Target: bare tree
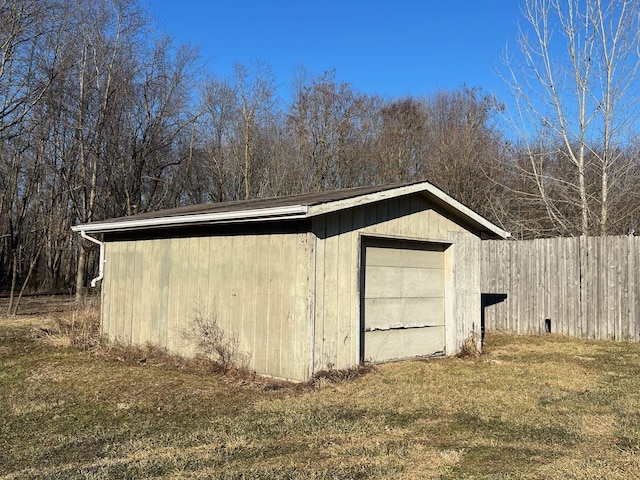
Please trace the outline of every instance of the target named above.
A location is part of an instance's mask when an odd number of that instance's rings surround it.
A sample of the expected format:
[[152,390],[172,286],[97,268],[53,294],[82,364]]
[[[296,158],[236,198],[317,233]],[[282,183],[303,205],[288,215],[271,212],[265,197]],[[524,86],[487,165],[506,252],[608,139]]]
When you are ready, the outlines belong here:
[[[113,152],[109,140],[115,135],[121,135],[122,106],[126,102],[135,69],[137,46],[143,39],[144,16],[137,5],[128,0],[101,0],[94,2],[81,2],[60,13],[58,19],[62,24],[61,41],[65,46],[61,67],[56,73],[56,87],[62,96],[59,106],[57,122],[65,129],[60,138],[64,145],[58,152],[63,155],[59,161],[59,172],[69,193],[74,222],[84,223],[94,220],[105,200],[101,187],[104,181],[105,172],[113,168]],[[87,262],[87,249],[81,245],[77,259],[76,294],[78,299],[83,297]]]
[[504,149],[504,136],[495,124],[495,118],[502,110],[502,106],[493,96],[483,94],[480,89],[463,87],[453,91],[440,91],[423,98],[410,97],[386,102],[380,110],[380,118],[373,158],[376,164],[376,182],[387,183],[391,182],[427,180],[437,185],[451,195],[477,211],[496,219],[497,209],[491,204],[496,202],[503,189],[495,182],[503,172],[500,163]]
[[237,192],[240,187],[235,185],[238,176],[234,170],[232,156],[230,152],[230,145],[234,140],[235,131],[234,127],[239,109],[236,89],[230,80],[212,78],[203,83],[201,90],[201,101],[203,114],[201,120],[200,162],[192,167],[193,172],[189,180],[189,189],[194,190],[193,197],[201,201],[206,200],[219,202],[231,199],[237,199]]
[[288,129],[292,138],[294,154],[297,160],[294,168],[298,172],[297,190],[306,192],[342,188],[363,184],[360,149],[355,147],[360,140],[368,136],[363,120],[365,111],[369,104],[367,97],[354,91],[348,83],[338,83],[335,78],[335,72],[328,72],[310,82],[302,80],[297,86],[294,97],[288,116]]
[[258,153],[258,139],[260,130],[265,128],[268,124],[276,103],[275,92],[275,80],[270,68],[256,62],[251,68],[237,63],[235,69],[237,80],[237,91],[239,100],[241,128],[244,190],[244,198],[248,199],[255,195],[260,196],[256,191],[261,189],[253,177],[253,172],[257,170],[255,164]]
[[424,176],[424,169],[428,155],[426,131],[428,126],[427,113],[425,103],[419,99],[410,97],[389,102],[380,111],[381,121],[377,137],[378,175],[380,183],[389,183],[413,180]]
[[[633,0],[525,0],[522,11],[524,19],[518,39],[519,56],[507,59],[507,80],[511,85],[517,104],[513,125],[517,127],[528,163],[514,164],[520,175],[528,177],[536,185],[538,199],[560,234],[607,234],[610,230],[611,196],[624,181],[631,167],[625,160],[624,151],[637,130],[637,75],[639,65],[639,25],[640,4]],[[550,163],[563,163],[567,168],[550,168]],[[554,192],[563,192],[563,199],[555,196]],[[576,217],[569,214],[572,209],[578,212]],[[552,176],[559,172],[563,177]]]
[[168,40],[154,36],[148,17],[135,0],[109,0],[69,2],[61,0],[0,0],[0,287],[18,296],[28,288],[72,289],[75,282],[77,297],[82,297],[86,272],[97,260],[93,250],[85,249],[69,231],[70,225],[179,204],[182,200],[179,181],[181,161],[190,158],[196,113],[192,113],[192,91],[197,53],[190,47],[175,48]]
[[220,201],[260,197],[273,192],[273,179],[280,175],[275,167],[274,157],[279,139],[279,125],[281,116],[275,91],[275,80],[270,68],[260,63],[255,63],[250,66],[235,64],[235,77],[221,79],[213,77],[204,82],[201,91],[202,116],[199,146],[202,158],[201,165],[192,165],[193,172],[203,172],[205,180],[192,177],[193,185],[198,191],[205,192],[211,200]]
[[[43,151],[38,130],[39,107],[53,80],[52,70],[56,68],[58,62],[59,46],[52,40],[57,31],[50,12],[58,6],[54,1],[28,1],[6,0],[0,2],[0,215],[0,269],[4,272],[10,272],[8,281],[10,290],[9,313],[15,314],[21,297],[30,281],[44,245],[43,241],[47,220],[42,184],[46,182],[46,174],[43,164]],[[20,282],[22,284],[17,300],[15,294]],[[0,284],[4,280],[0,274]]]
[[41,40],[51,25],[47,20],[48,9],[56,7],[53,2],[30,0],[0,0],[0,137],[10,136],[9,129],[21,122],[46,91],[50,78],[39,75],[38,62],[42,45]]
[[501,189],[495,180],[502,175],[501,161],[504,155],[504,136],[495,123],[495,118],[503,111],[503,106],[492,95],[484,94],[477,88],[463,87],[457,90],[449,92],[436,92],[425,100],[425,108],[427,123],[425,130],[426,161],[421,174],[461,202],[479,212],[496,220],[493,204]]
[[190,135],[198,114],[190,111],[190,87],[198,55],[196,50],[188,46],[182,46],[175,49],[167,38],[159,38],[146,59],[144,52],[139,52],[134,71],[128,81],[118,86],[123,90],[122,101],[118,106],[120,120],[113,126],[119,129],[111,132],[106,139],[112,153],[115,168],[105,173],[108,190],[113,197],[115,211],[114,216],[129,215],[162,208],[169,197],[172,184],[182,160],[181,152],[174,150],[180,136]]

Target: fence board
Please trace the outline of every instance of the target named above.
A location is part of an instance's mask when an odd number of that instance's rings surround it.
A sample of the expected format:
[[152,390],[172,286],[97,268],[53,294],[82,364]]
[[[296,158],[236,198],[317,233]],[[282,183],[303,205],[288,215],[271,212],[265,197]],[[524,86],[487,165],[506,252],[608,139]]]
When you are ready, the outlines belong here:
[[627,260],[628,292],[628,304],[623,307],[623,311],[628,315],[629,321],[629,339],[634,339],[638,338],[638,330],[637,325],[638,319],[636,301],[637,303],[636,289],[638,286],[636,279],[635,273],[637,270],[638,248],[640,245],[637,238],[629,236],[628,239],[628,244],[629,254]]
[[640,238],[629,236],[539,239],[526,241],[482,241],[482,293],[507,294],[506,301],[485,307],[485,327],[487,331],[505,330],[523,334],[543,334],[546,330],[545,319],[551,320],[551,332],[582,338],[640,341],[640,296],[637,291],[640,286]]

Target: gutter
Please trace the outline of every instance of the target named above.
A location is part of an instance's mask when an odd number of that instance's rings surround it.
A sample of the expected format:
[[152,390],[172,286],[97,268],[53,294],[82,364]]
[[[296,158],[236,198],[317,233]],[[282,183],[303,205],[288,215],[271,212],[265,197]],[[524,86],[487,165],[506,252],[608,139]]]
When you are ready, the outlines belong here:
[[[98,281],[102,280],[104,277],[105,250],[105,246],[104,242],[98,240],[86,234],[86,231],[83,229],[79,230],[81,237],[90,241],[98,245],[100,249],[99,252],[99,275],[91,280],[91,287],[95,288]],[[79,231],[75,229],[78,227],[72,227],[72,230]]]
[[185,225],[199,223],[228,223],[263,220],[271,220],[298,219],[307,217],[308,207],[300,205],[266,208],[261,209],[199,214],[194,214],[133,220],[126,220],[79,225],[72,227],[73,231],[80,232],[83,237],[98,243],[95,239],[85,236],[82,232],[110,232],[157,227],[170,227],[178,225]]

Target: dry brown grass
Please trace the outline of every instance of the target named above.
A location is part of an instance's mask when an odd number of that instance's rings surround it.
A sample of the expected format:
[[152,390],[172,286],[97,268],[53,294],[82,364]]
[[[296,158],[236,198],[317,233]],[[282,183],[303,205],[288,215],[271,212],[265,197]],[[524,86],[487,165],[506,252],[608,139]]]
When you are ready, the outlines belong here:
[[309,385],[276,384],[256,376],[219,375],[149,347],[132,350],[83,350],[55,348],[33,340],[28,327],[0,322],[0,457],[0,478],[285,478],[492,479],[640,479],[640,344],[577,341],[553,335],[541,338],[491,334],[480,357],[434,359],[379,365],[373,371],[326,372]]
[[44,317],[45,325],[34,329],[34,335],[52,347],[61,348],[94,349],[100,345],[100,320],[99,305],[97,299],[90,299],[81,304],[74,304],[66,311],[52,313]]
[[346,369],[329,369],[316,372],[308,383],[309,386],[324,386],[341,382],[351,381],[375,371],[376,369],[374,364],[368,362]]

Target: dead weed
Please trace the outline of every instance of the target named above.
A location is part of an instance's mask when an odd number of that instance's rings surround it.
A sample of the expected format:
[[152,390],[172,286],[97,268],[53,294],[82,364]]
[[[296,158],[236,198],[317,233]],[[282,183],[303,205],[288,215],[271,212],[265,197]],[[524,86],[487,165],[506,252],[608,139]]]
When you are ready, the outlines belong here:
[[80,304],[75,304],[66,311],[56,312],[46,317],[46,326],[34,327],[33,331],[36,338],[48,345],[57,348],[74,348],[82,350],[89,350],[97,348],[100,344],[100,314],[98,300],[92,299]]

